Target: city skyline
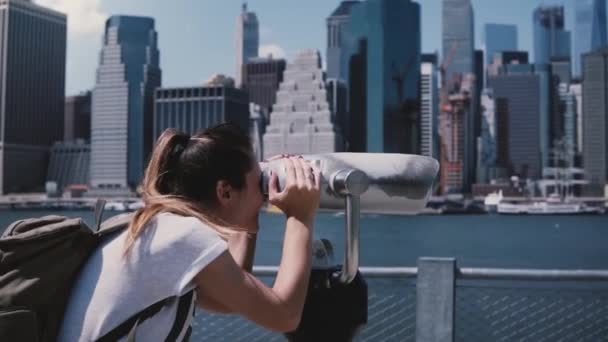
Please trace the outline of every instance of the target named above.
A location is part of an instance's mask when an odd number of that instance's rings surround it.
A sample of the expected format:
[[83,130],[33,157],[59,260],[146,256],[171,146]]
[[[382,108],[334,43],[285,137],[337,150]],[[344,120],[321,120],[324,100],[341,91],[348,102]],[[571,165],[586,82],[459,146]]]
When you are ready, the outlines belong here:
[[[88,0],[82,3],[65,0],[33,0],[39,4],[68,13],[68,57],[66,81],[66,95],[78,94],[93,87],[104,22],[110,15],[119,14],[149,16],[156,20],[161,54],[161,67],[164,71],[163,86],[200,85],[213,74],[220,73],[235,76],[236,51],[234,45],[235,30],[234,19],[241,11],[242,1],[210,2],[189,1],[180,7],[158,0],[147,1],[145,7],[138,3],[115,0]],[[326,19],[341,1],[310,1],[310,6],[293,11],[293,6],[284,6],[276,0],[266,1],[248,1],[249,9],[257,14],[260,25],[260,53],[264,55],[271,52],[274,56],[292,58],[297,52],[307,48],[318,49],[321,53],[325,69],[326,39]],[[519,35],[519,49],[530,51],[532,60],[532,12],[540,3],[563,4],[566,12],[566,29],[574,30],[574,1],[515,0],[510,2],[479,0],[472,0],[475,17],[475,47],[480,49],[484,23],[517,24]],[[441,50],[441,0],[426,0],[421,2],[422,52],[429,53]],[[193,22],[184,28],[183,22]],[[199,44],[184,44],[185,40]]]
[[[271,109],[274,120],[263,122],[259,131],[261,143],[284,132],[305,134],[298,127],[305,122],[315,127],[304,132],[329,132],[328,140],[334,147],[324,151],[341,151],[344,145],[347,152],[421,153],[421,141],[428,142],[427,155],[433,150],[432,137],[439,135],[441,168],[440,193],[470,193],[481,168],[493,174],[492,168],[502,168],[498,181],[512,174],[535,180],[545,177],[545,168],[558,166],[549,156],[561,140],[573,145],[587,135],[580,125],[585,99],[585,85],[581,91],[570,90],[573,48],[567,22],[568,13],[563,5],[544,2],[530,11],[531,30],[520,34],[533,37],[533,48],[518,52],[517,32],[520,25],[498,20],[482,23],[483,33],[479,38],[478,15],[473,0],[441,0],[441,19],[433,19],[432,23],[441,23],[441,48],[428,55],[423,49],[424,27],[420,2],[411,0],[368,0],[363,2],[344,1],[324,16],[327,70],[319,48],[300,48],[307,42],[298,42],[301,53],[290,59],[282,48],[269,53],[258,38],[259,32],[267,32],[259,14],[244,1],[236,14],[237,26],[224,31],[214,28],[220,40],[237,42],[225,55],[233,55],[237,67],[232,73],[222,71],[208,61],[222,49],[210,50],[193,65],[185,61],[207,36],[180,48],[184,62],[168,67],[170,74],[184,65],[191,69],[190,77],[198,77],[198,66],[212,67],[212,85],[242,91],[244,100],[251,85],[249,58],[258,62],[287,60],[284,76],[274,104],[260,99],[251,102]],[[175,106],[163,111],[153,105],[154,89],[171,89],[171,103],[176,89],[184,89],[179,98],[191,98],[191,89],[199,89],[204,81],[174,85],[161,81],[161,32],[154,15],[114,15],[107,19],[91,103],[91,164],[90,185],[94,191],[133,190],[141,177],[154,135],[183,121],[185,130],[199,129],[188,110],[193,105]],[[497,52],[488,73],[501,125],[496,127],[498,142],[508,138],[508,149],[496,157],[501,163],[480,165],[483,147],[480,95],[485,89],[483,49]],[[421,59],[437,60],[435,70],[425,74],[431,78],[441,76],[440,96],[421,95]],[[260,156],[278,149],[292,150],[286,143],[273,140],[268,149],[260,145]],[[431,96],[439,102],[426,104],[429,110],[438,104],[439,111],[419,112],[424,96]],[[309,141],[305,151],[289,153],[316,153],[317,138]],[[30,0],[10,0],[14,6],[37,6]],[[290,123],[282,119],[281,112],[291,118],[296,113],[303,117]],[[300,32],[303,26],[293,23],[288,33]],[[242,72],[248,88],[238,89]],[[200,23],[183,25],[185,33]],[[72,30],[85,28],[76,19]],[[493,32],[491,28],[509,28],[504,32]],[[530,64],[511,64],[513,58]],[[43,55],[36,49],[30,49],[33,56]],[[153,135],[152,112],[157,119]],[[264,58],[266,52],[279,59]],[[252,124],[248,116],[242,126]],[[243,114],[254,107],[245,105]],[[76,16],[66,8],[67,17]],[[183,34],[181,46],[189,38]],[[341,80],[328,79],[330,73]],[[66,124],[74,120],[66,115]],[[56,86],[61,94],[65,87]],[[499,40],[503,45],[490,45]],[[64,153],[62,147],[55,154]]]

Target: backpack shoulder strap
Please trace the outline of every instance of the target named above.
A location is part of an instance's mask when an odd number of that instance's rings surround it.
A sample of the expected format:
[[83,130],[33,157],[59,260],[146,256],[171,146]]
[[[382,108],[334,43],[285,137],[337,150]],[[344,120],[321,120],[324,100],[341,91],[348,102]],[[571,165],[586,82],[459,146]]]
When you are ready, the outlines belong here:
[[129,225],[134,215],[133,213],[124,213],[112,217],[106,220],[100,224],[97,232],[95,233],[99,236],[102,237],[123,229],[126,229]]
[[[112,342],[117,341],[123,337],[127,336],[127,342],[134,342],[137,329],[142,322],[158,313],[164,307],[174,300],[178,298],[177,296],[171,296],[155,303],[141,311],[135,314],[112,330],[100,337],[96,342]],[[180,315],[180,309],[188,299],[191,302],[194,295],[194,289],[180,297],[180,301],[178,307],[178,311],[176,320],[171,330],[170,336],[176,328],[176,325],[181,322],[182,326],[185,322],[185,319],[182,319],[184,315]]]
[[97,232],[98,230],[99,232],[102,221],[104,209],[105,209],[106,201],[105,199],[99,198],[96,202],[94,211],[95,217],[95,226]]
[[[194,308],[191,306],[195,305],[194,300],[196,299],[195,294],[195,290],[191,290],[191,291],[187,293],[180,297],[177,309],[176,317],[172,328],[168,336],[165,341],[168,342],[177,341],[180,335],[182,335],[184,328],[191,329],[191,325],[186,328],[187,323],[194,313]],[[185,334],[188,336],[189,332]],[[187,338],[183,339],[187,341]]]
[[98,342],[114,342],[125,336],[129,335],[129,339],[134,338],[134,334],[139,324],[158,313],[163,307],[176,298],[177,297],[169,297],[155,303],[141,311],[135,314],[125,321],[95,341]]

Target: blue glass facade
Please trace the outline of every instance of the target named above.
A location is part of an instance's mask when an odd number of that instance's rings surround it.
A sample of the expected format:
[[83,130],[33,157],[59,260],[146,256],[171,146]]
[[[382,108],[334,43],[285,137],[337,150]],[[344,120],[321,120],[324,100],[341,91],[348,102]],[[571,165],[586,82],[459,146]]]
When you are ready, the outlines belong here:
[[503,162],[502,166],[507,167],[511,173],[533,179],[540,179],[543,167],[548,166],[550,143],[550,139],[552,88],[552,74],[550,65],[511,64],[503,66],[500,75],[489,77],[489,87],[493,89],[494,97],[496,101],[496,111],[497,121],[505,121],[504,129],[498,133],[506,136],[505,142],[508,148],[503,150],[499,148],[497,158]]
[[91,145],[91,183],[94,188],[107,189],[134,189],[141,180],[152,146],[152,125],[154,89],[161,85],[161,72],[159,66],[159,54],[154,20],[150,18],[123,16],[112,16],[106,23],[103,48],[101,53],[96,85],[93,93]]
[[443,25],[442,34],[442,40],[443,58],[451,56],[451,62],[446,71],[446,77],[451,78],[455,74],[463,75],[474,73],[474,20],[473,9],[470,0],[443,0],[442,9],[442,21]]
[[361,3],[358,1],[342,1],[327,19],[327,54],[326,52],[327,63],[326,67],[328,79],[337,79],[343,81],[348,80],[348,50],[345,45],[350,38],[351,33],[349,29],[351,9]]
[[488,23],[484,25],[484,34],[483,41],[486,65],[492,64],[496,52],[511,51],[516,51],[518,47],[517,25]]
[[[409,0],[384,1],[380,0],[369,0],[353,8],[351,12],[349,51],[349,65],[355,60],[360,61],[361,46],[365,46],[366,76],[364,77],[366,84],[366,142],[365,150],[369,152],[380,152],[415,153],[418,149],[417,105],[419,94],[421,36],[420,25],[420,5]],[[358,89],[359,85],[354,84],[353,81],[362,77],[349,75],[349,87]]]
[[534,58],[535,64],[548,64],[553,59],[562,59],[571,57],[571,36],[570,32],[564,29],[565,19],[563,6],[541,6],[536,8],[533,14],[534,54]]
[[539,179],[541,172],[541,156],[539,133],[541,129],[540,116],[538,115],[540,108],[540,77],[532,73],[513,74],[493,76],[488,79],[493,90],[495,98],[502,103],[496,109],[496,117],[508,117],[508,124],[501,133],[507,135],[507,156],[498,155],[498,159],[506,161],[510,174],[516,174],[525,178]]
[[0,194],[16,192],[30,192],[44,189],[50,144],[63,139],[64,120],[67,20],[64,14],[40,6],[28,1],[12,0],[3,0],[0,4]]
[[581,62],[582,54],[598,49],[607,45],[607,31],[606,8],[606,0],[576,0],[575,32],[574,61],[574,77],[581,77]]

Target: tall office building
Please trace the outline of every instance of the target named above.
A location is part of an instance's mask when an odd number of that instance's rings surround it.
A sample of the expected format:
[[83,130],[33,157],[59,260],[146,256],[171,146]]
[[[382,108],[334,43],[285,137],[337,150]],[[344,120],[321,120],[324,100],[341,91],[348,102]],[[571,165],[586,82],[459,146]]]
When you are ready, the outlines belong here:
[[494,115],[496,131],[496,157],[495,161],[496,167],[496,178],[501,178],[505,179],[510,176],[509,171],[510,166],[509,155],[509,138],[510,134],[509,129],[509,105],[508,98],[496,98],[493,93],[494,109]]
[[264,116],[263,119],[268,120],[268,115],[272,106],[276,101],[276,93],[280,84],[283,80],[283,74],[286,67],[286,61],[283,59],[261,58],[254,58],[249,61],[243,66],[242,87],[249,95],[249,101],[261,107],[261,114]]
[[572,67],[570,58],[553,58],[550,62],[551,66],[551,70],[555,80],[554,80],[557,84],[561,83],[570,84],[572,77]]
[[249,123],[250,117],[248,96],[245,91],[232,86],[212,81],[203,86],[195,87],[161,88],[155,89],[154,108],[154,128],[153,138],[157,140],[165,129],[174,128],[192,135],[199,131],[221,123],[228,122],[235,123],[246,132],[249,132]]
[[66,59],[66,15],[35,4],[31,1],[13,0],[0,0],[0,194],[44,190],[49,148],[52,143],[63,139]]
[[577,149],[575,150],[576,154],[582,158],[583,150],[583,133],[584,135],[583,126],[582,89],[582,84],[577,82],[570,84],[569,88],[569,92],[574,96],[576,116],[576,125],[577,129],[576,136],[577,137],[576,142]]
[[439,133],[438,129],[439,111],[439,95],[438,72],[438,58],[437,54],[423,54],[421,64],[420,115],[420,154],[438,159],[439,157]]
[[329,109],[332,115],[331,119],[335,126],[339,129],[342,140],[341,146],[344,151],[346,151],[350,143],[346,138],[351,134],[347,131],[351,119],[348,112],[348,91],[346,82],[336,79],[331,79],[327,78],[325,82],[328,96],[327,99],[329,105]]
[[78,139],[82,139],[86,141],[90,141],[91,123],[91,92],[88,91],[79,95],[67,97],[65,101],[64,137],[63,141],[67,142],[74,141]]
[[494,97],[492,89],[484,89],[481,95],[482,123],[479,147],[479,153],[477,179],[477,183],[488,183],[490,180],[495,178],[491,171],[496,168],[497,156],[497,128]]
[[477,113],[478,107],[478,93],[476,77],[476,66],[474,44],[474,17],[473,10],[470,0],[442,0],[442,46],[445,69],[445,91],[451,98],[451,112],[441,114],[440,121],[443,153],[442,159],[443,163],[442,186],[443,192],[456,192],[465,193],[470,191],[470,186],[475,180],[477,149],[477,139],[479,132],[480,121]]
[[[499,121],[503,118],[507,118],[507,126],[499,128],[499,136],[503,131],[508,135],[504,140],[509,144],[507,149],[498,148],[497,160],[503,161],[503,165],[509,170],[509,174],[531,179],[538,179],[542,177],[543,159],[548,157],[548,119],[549,107],[545,102],[548,95],[547,90],[550,83],[550,76],[545,69],[536,70],[533,65],[507,65],[503,73],[489,78],[489,85],[493,90],[494,98],[496,102],[495,113]],[[508,156],[500,155],[508,152]]]
[[562,113],[563,127],[563,131],[562,140],[566,148],[573,153],[577,150],[577,127],[576,98],[574,93],[572,93],[568,84],[562,83],[559,86],[560,112]]
[[[540,131],[539,136],[540,138],[541,164],[543,168],[549,166],[550,156],[550,150],[553,145],[552,139],[557,135],[560,128],[559,123],[560,116],[556,114],[556,110],[554,98],[557,96],[555,79],[550,65],[542,64],[533,66],[533,72],[539,77],[540,87],[540,95],[538,99],[540,103],[540,111],[538,112],[540,117]],[[513,72],[517,72],[517,66],[513,66]]]
[[249,60],[258,56],[259,46],[259,25],[256,13],[248,11],[246,2],[242,6],[242,11],[237,19],[236,30],[236,86],[241,87],[243,79],[242,77],[243,67]]
[[[474,137],[478,139],[481,135],[482,116],[481,105],[481,93],[485,86],[485,80],[484,63],[485,59],[483,50],[475,50],[474,56],[475,76],[475,94],[473,95],[474,113],[475,114],[474,121]],[[477,163],[477,158],[478,154],[475,154],[475,163]]]
[[367,42],[365,38],[358,41],[356,52],[351,55],[349,59],[348,105],[349,111],[349,119],[347,123],[347,127],[343,130],[347,142],[346,151],[351,152],[367,152],[368,90],[368,57]]
[[476,168],[475,159],[477,151],[477,139],[474,135],[474,101],[471,95],[475,93],[475,76],[469,73],[457,82],[459,90],[446,95],[449,99],[448,103],[442,104],[440,120],[441,150],[441,173],[440,178],[441,190],[443,194],[454,193],[462,194],[469,192],[474,181]]
[[263,133],[265,130],[265,124],[263,119],[263,115],[260,110],[260,106],[254,103],[250,103],[249,110],[249,133],[250,139],[253,149],[253,151],[257,161],[263,161]]
[[574,55],[573,61],[574,65],[574,77],[581,77],[581,58],[582,54],[592,51],[605,46],[608,44],[606,10],[606,0],[576,0],[575,28]]
[[442,47],[443,51],[442,55],[444,59],[450,56],[451,60],[446,70],[446,77],[451,78],[458,74],[462,76],[474,73],[474,18],[473,9],[470,0],[442,0],[442,22],[443,26],[442,33]]
[[[349,49],[349,67],[352,72],[353,63],[367,62],[364,68],[367,75],[362,79],[360,74],[349,76],[349,87],[351,91],[351,100],[365,101],[365,107],[354,107],[352,102],[349,109],[354,122],[354,117],[365,122],[365,152],[418,153],[419,147],[418,129],[419,109],[420,51],[421,47],[420,14],[420,5],[410,0],[385,1],[381,0],[369,0],[352,8],[349,30],[352,35],[348,43]],[[352,99],[353,89],[365,96],[364,100]],[[366,85],[356,84],[356,80],[364,80]],[[358,132],[360,127],[351,128],[349,132]]]
[[588,195],[603,195],[604,187],[608,181],[608,49],[604,48],[583,55],[583,80],[582,84],[583,112],[583,164],[585,172],[585,177],[590,183],[583,191]]
[[128,194],[140,183],[153,143],[152,128],[154,89],[161,85],[161,71],[159,67],[159,54],[154,20],[150,18],[126,16],[113,16],[106,21],[105,31],[95,87],[92,98],[91,167],[90,177],[92,187],[100,194]]
[[350,20],[350,16],[352,8],[361,3],[358,1],[342,1],[327,19],[327,49],[326,53],[327,63],[326,67],[328,79],[337,79],[343,81],[348,81],[348,50],[346,45],[350,38],[349,35],[351,35],[349,28]]
[[534,56],[535,64],[549,64],[553,58],[563,59],[564,58],[570,58],[571,54],[571,35],[569,31],[565,30],[565,15],[563,6],[553,6],[541,5],[535,9],[533,14]]
[[488,66],[493,62],[495,54],[499,52],[508,51],[516,51],[518,48],[518,44],[517,25],[506,24],[488,23],[484,25],[483,32],[482,45],[485,55],[485,65]]
[[332,115],[330,111],[324,73],[321,67],[321,60],[319,52],[314,50],[305,50],[297,55],[294,61],[288,64],[284,74],[284,79],[277,94],[277,101],[273,107],[270,123],[267,127],[263,139],[264,158],[283,153],[294,154],[304,154],[337,152],[342,150],[342,137],[332,122]]

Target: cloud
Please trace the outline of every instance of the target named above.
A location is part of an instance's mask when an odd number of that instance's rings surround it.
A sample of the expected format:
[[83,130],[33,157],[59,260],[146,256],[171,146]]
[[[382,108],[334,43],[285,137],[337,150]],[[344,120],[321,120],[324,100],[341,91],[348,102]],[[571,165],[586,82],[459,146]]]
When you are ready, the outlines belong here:
[[101,0],[37,0],[36,3],[42,6],[67,14],[68,18],[68,30],[71,34],[82,35],[101,34],[103,31],[105,19],[108,17],[100,10]]
[[275,58],[286,58],[286,52],[282,47],[277,44],[264,44],[259,47],[259,56],[262,57],[267,57],[270,55]]

